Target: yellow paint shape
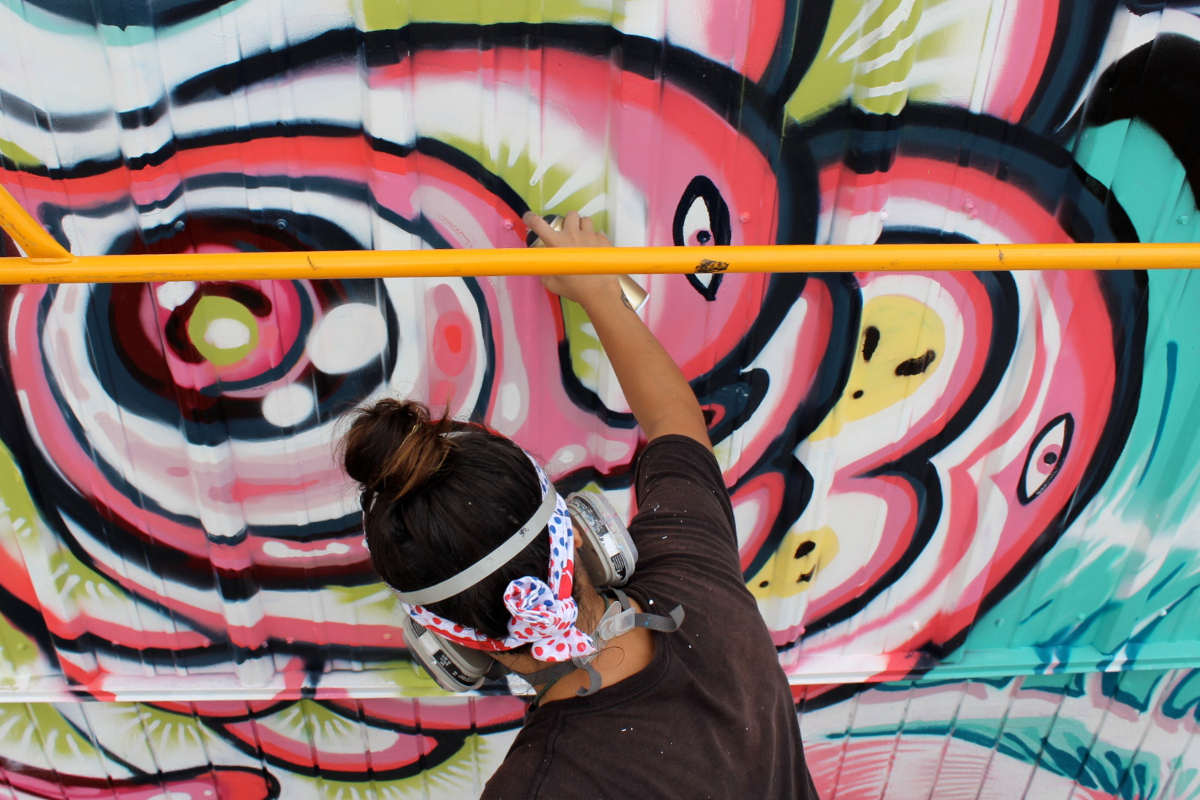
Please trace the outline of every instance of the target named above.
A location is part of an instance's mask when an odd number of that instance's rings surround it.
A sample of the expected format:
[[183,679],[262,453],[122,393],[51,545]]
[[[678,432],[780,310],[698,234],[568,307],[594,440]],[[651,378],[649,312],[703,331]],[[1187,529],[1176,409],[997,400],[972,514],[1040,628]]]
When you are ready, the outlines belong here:
[[880,0],[872,5],[856,0],[834,0],[818,53],[786,105],[788,116],[803,122],[848,99],[863,110],[876,115],[896,115],[903,109],[907,101],[911,73],[919,39],[917,31],[923,8],[921,0]]
[[227,366],[238,362],[251,352],[258,343],[259,331],[256,319],[246,307],[234,300],[218,296],[206,296],[197,303],[188,324],[188,335],[192,343],[205,359],[217,366]]
[[923,303],[906,296],[886,295],[869,300],[864,307],[855,358],[847,385],[842,396],[826,418],[808,439],[814,441],[838,435],[845,424],[871,416],[908,398],[939,368],[945,348],[945,327],[937,313]]
[[577,0],[558,0],[548,6],[543,4],[478,2],[474,0],[361,0],[362,23],[367,31],[397,29],[411,23],[432,22],[478,24],[563,22],[587,24],[617,24],[623,15],[617,13],[611,4],[600,2],[581,2]]
[[[543,214],[557,214],[564,217],[570,211],[588,210],[595,207],[595,201],[605,195],[607,175],[601,170],[596,170],[593,180],[578,184],[587,158],[567,158],[546,169],[539,155],[529,150],[531,144],[527,139],[515,143],[502,138],[495,150],[483,140],[458,136],[448,130],[439,134],[440,139],[475,159],[487,170],[515,189],[533,210]],[[590,214],[597,231],[608,231],[608,210],[596,209]],[[563,190],[570,182],[575,188],[564,194]]]
[[831,527],[825,526],[816,530],[788,533],[780,547],[749,582],[747,587],[758,600],[793,596],[809,589],[816,577],[836,556],[840,549],[839,537]]
[[13,162],[17,168],[22,169],[33,167],[42,166],[42,161],[18,145],[14,142],[4,139],[0,139],[0,155]]

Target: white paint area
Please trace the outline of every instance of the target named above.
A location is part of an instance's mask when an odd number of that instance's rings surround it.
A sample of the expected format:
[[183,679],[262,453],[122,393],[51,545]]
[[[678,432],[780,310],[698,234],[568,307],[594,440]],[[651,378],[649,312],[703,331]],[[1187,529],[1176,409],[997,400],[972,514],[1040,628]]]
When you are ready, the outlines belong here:
[[11,354],[14,360],[19,356],[17,331],[17,327],[24,295],[17,291],[9,313],[8,340]]
[[756,530],[760,519],[763,515],[762,503],[756,499],[748,499],[734,504],[733,508],[735,520],[735,530],[738,540],[739,550],[745,547]]
[[547,469],[552,474],[557,474],[566,471],[584,463],[587,457],[587,452],[585,448],[579,445],[568,445],[559,449],[547,463]]
[[186,302],[193,294],[197,287],[196,283],[191,281],[164,282],[156,289],[156,297],[160,306],[167,310],[173,310]]
[[521,388],[514,382],[506,382],[500,388],[497,397],[496,415],[507,423],[511,423],[517,420],[522,410]]
[[314,413],[316,402],[312,390],[306,386],[298,384],[289,384],[275,389],[266,395],[262,402],[262,413],[267,422],[281,428],[294,426],[308,419]]
[[334,555],[344,555],[350,552],[350,545],[338,542],[334,542],[323,548],[304,550],[291,547],[281,542],[275,541],[270,541],[263,544],[262,549],[265,555],[281,559],[315,557]]
[[460,249],[483,249],[492,248],[496,246],[478,221],[476,215],[451,194],[439,188],[431,186],[420,186],[410,197],[411,205],[432,222],[441,234]]
[[360,303],[347,303],[333,309],[315,325],[307,341],[307,351],[310,359],[317,368],[328,374],[345,374],[361,367],[380,356],[387,343],[387,327],[382,315],[376,306]]
[[601,459],[611,462],[620,461],[630,454],[632,447],[628,443],[606,438],[598,434],[591,434],[588,438],[588,448]]
[[[683,240],[685,244],[693,244],[693,238],[703,231],[709,233],[709,238],[698,244],[716,244],[711,237],[714,226],[706,203],[703,198],[697,197],[691,202],[686,213],[683,225]],[[711,275],[703,276],[711,279]]]
[[206,342],[219,349],[228,350],[243,347],[249,344],[252,338],[252,332],[243,322],[230,318],[216,318],[211,321],[206,329],[203,337]]

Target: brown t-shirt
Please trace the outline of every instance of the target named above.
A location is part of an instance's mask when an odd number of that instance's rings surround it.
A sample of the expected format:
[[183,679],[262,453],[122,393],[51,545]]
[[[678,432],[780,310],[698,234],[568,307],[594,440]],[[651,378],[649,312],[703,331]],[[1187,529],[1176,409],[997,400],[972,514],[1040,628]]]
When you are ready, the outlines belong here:
[[707,449],[687,437],[665,436],[648,444],[638,464],[636,485],[639,511],[629,528],[640,552],[634,575],[624,590],[648,612],[665,614],[679,603],[687,613],[681,629],[671,634],[656,633],[654,660],[639,673],[588,696],[555,701],[531,711],[501,766],[485,787],[483,800],[622,800],[629,798],[727,798],[764,800],[817,797],[806,765],[790,689],[765,624],[741,576],[731,504],[716,461]]

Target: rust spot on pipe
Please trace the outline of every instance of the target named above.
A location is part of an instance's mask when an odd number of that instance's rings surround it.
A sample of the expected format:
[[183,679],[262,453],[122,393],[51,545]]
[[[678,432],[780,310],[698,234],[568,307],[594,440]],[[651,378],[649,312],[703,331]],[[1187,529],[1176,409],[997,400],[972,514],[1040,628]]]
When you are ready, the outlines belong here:
[[695,268],[696,274],[703,274],[724,272],[730,267],[728,262],[715,261],[707,259],[703,259]]

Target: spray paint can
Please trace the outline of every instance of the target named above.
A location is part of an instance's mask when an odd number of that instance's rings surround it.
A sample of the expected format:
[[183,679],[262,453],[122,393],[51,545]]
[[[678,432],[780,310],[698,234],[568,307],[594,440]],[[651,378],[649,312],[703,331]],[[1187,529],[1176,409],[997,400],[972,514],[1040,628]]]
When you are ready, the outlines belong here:
[[[648,292],[628,275],[620,274],[618,279],[622,292],[622,298],[627,307],[634,311],[638,311],[645,302],[648,296]],[[561,215],[551,214],[544,217],[548,224],[556,231],[562,230],[565,219]],[[532,229],[527,233],[526,242],[528,248],[544,247],[545,245]]]

